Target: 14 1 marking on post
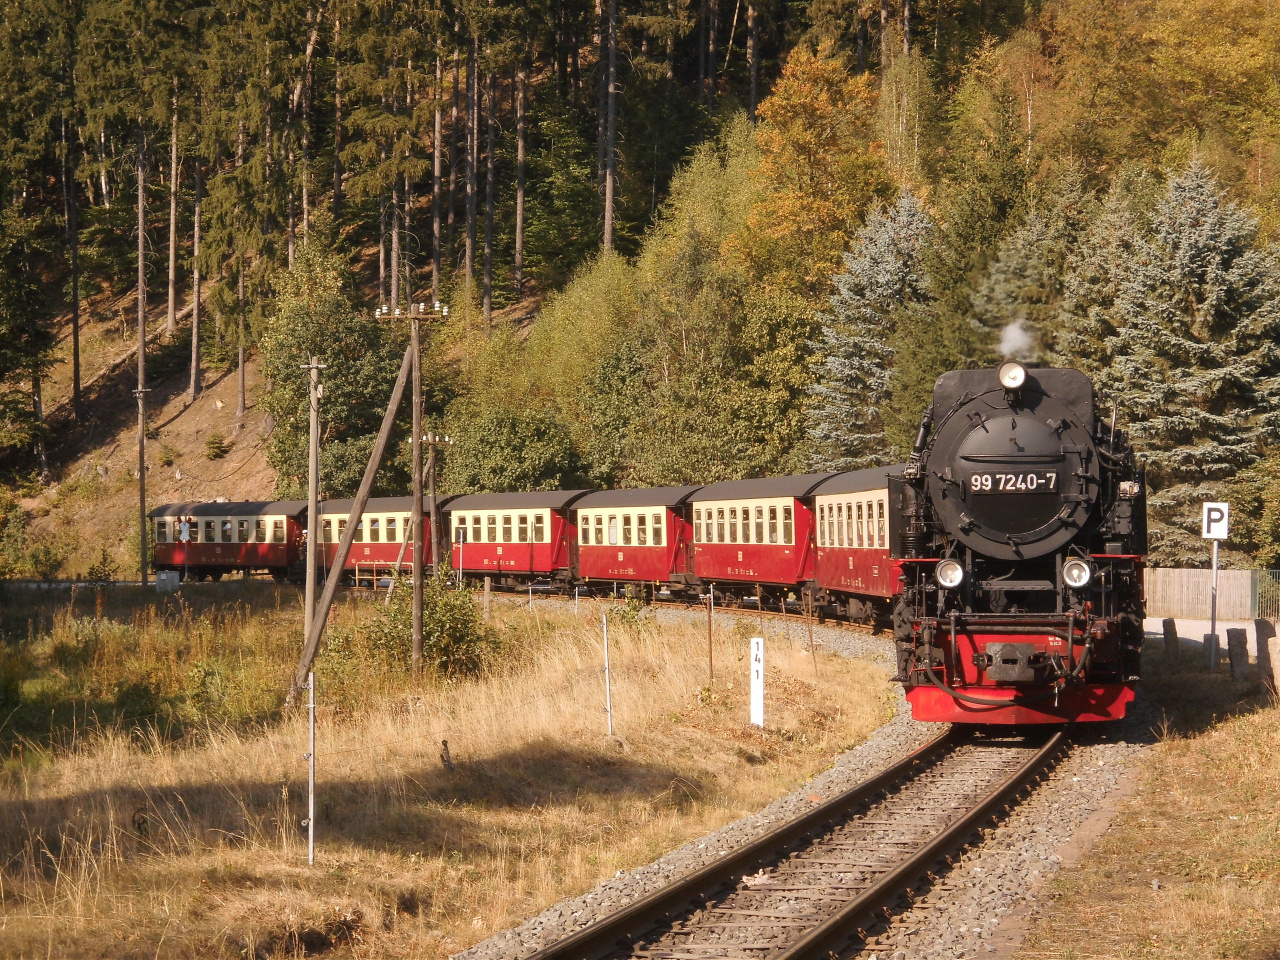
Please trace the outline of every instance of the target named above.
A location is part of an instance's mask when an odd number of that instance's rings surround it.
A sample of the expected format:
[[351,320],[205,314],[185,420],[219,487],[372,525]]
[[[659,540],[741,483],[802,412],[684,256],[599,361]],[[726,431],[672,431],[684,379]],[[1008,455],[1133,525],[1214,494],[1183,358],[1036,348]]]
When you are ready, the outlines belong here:
[[750,673],[750,723],[759,727],[764,727],[764,638],[751,638]]

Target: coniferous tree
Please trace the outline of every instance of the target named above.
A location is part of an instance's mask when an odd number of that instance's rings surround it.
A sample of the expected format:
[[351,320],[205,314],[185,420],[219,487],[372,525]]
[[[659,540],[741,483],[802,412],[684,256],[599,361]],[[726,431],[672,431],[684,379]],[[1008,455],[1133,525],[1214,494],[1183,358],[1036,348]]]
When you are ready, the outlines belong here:
[[859,234],[853,251],[844,255],[845,270],[834,278],[836,292],[830,299],[831,311],[822,315],[821,341],[813,345],[821,360],[818,366],[819,381],[809,390],[814,400],[807,418],[807,437],[812,447],[811,465],[818,470],[851,470],[886,462],[896,455],[886,438],[882,411],[889,398],[894,355],[891,345],[895,316],[909,304],[929,300],[929,285],[922,268],[922,254],[934,231],[933,221],[913,194],[904,189],[890,209],[873,213]]
[[1153,536],[1151,556],[1158,563],[1203,564],[1206,550],[1199,536],[1199,501],[1221,499],[1224,481],[1256,461],[1280,436],[1280,260],[1275,250],[1259,246],[1257,218],[1224,196],[1211,171],[1197,160],[1170,181],[1152,219],[1150,234],[1135,245],[1134,255],[1123,262],[1121,283],[1115,305],[1115,333],[1106,342],[1111,361],[1107,377],[1146,469],[1152,492],[1148,502]]

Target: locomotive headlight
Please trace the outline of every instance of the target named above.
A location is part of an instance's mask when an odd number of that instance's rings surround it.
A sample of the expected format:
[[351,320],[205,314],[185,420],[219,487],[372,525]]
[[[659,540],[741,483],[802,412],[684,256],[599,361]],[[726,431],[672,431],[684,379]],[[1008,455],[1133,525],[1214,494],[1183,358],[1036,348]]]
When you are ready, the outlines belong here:
[[938,563],[935,569],[935,576],[938,583],[945,589],[953,589],[959,586],[964,578],[964,571],[962,565],[954,559],[944,559]]
[[998,378],[1001,385],[1004,389],[1012,391],[1021,389],[1025,382],[1027,374],[1026,369],[1022,364],[1016,361],[1011,360],[1003,362],[998,369]]
[[1062,570],[1063,579],[1070,588],[1077,590],[1081,589],[1088,585],[1091,579],[1092,573],[1090,565],[1087,561],[1079,558],[1071,558],[1064,563]]

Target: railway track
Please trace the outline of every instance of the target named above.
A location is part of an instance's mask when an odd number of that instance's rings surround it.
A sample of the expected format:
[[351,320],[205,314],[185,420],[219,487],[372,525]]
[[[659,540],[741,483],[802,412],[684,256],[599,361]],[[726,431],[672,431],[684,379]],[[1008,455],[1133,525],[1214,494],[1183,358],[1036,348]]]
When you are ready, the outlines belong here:
[[1066,729],[1030,736],[972,734],[953,729],[895,765],[724,857],[533,954],[528,960],[602,960],[606,958],[644,958],[648,960],[814,960],[824,958],[862,939],[862,933],[999,811],[1058,758],[1068,742]]

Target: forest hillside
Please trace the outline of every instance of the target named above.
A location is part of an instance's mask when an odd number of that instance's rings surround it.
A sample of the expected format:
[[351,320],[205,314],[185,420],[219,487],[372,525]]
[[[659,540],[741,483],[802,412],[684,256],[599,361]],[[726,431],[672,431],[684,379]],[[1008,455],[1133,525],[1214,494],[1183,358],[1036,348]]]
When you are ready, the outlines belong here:
[[[103,542],[127,551],[135,387],[143,386],[150,497],[296,496],[304,481],[305,385],[299,363],[316,354],[327,364],[322,478],[328,494],[348,494],[357,482],[406,342],[409,309],[425,309],[427,421],[451,435],[441,481],[448,491],[676,483],[891,462],[902,456],[938,372],[1012,355],[1086,369],[1147,463],[1157,562],[1202,564],[1194,502],[1225,497],[1250,519],[1228,552],[1232,563],[1280,564],[1280,483],[1274,480],[1280,419],[1280,86],[1280,10],[1262,0],[881,0],[667,0],[513,2],[325,0],[255,4],[193,0],[14,0],[0,23],[0,450],[4,457],[0,573],[31,576],[85,573],[86,551],[74,532],[100,510]],[[380,492],[404,493],[408,462],[402,430]]]

